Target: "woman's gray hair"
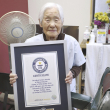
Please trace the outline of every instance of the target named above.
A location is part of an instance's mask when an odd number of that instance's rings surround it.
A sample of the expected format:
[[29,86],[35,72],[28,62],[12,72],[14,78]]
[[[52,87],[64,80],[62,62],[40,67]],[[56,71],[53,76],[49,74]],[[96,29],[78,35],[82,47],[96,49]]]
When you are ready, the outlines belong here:
[[62,23],[63,23],[64,19],[63,9],[59,4],[53,3],[46,3],[41,9],[41,10],[39,14],[39,18],[38,18],[40,23],[42,23],[43,18],[45,10],[51,8],[56,7],[58,9]]

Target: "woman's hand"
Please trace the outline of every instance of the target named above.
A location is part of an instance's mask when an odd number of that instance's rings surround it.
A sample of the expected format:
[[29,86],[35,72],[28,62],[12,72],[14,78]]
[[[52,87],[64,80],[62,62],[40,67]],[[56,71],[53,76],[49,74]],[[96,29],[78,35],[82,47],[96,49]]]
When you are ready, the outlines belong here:
[[17,74],[14,74],[10,73],[9,77],[11,78],[9,79],[10,81],[11,86],[13,86],[13,83],[15,83],[17,78],[18,78]]
[[71,84],[72,83],[73,75],[71,71],[70,70],[65,79],[65,82]]

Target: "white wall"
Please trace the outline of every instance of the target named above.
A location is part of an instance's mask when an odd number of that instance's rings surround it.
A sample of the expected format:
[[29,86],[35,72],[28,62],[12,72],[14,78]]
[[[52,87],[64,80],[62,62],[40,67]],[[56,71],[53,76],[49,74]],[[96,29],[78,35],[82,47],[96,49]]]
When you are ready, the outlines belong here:
[[50,2],[54,2],[59,4],[63,7],[64,11],[64,25],[73,26],[79,26],[79,43],[81,43],[83,39],[83,33],[85,30],[85,26],[89,26],[90,24],[90,6],[91,0],[28,0],[29,15],[33,18],[36,24],[38,24],[38,13],[40,9],[45,3]]

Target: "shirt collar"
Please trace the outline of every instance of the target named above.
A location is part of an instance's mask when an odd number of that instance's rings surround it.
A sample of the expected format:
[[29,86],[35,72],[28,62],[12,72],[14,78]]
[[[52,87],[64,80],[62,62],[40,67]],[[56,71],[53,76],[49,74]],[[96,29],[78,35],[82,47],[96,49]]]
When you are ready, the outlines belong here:
[[[65,34],[64,33],[60,33],[57,38],[57,40],[64,40],[65,36]],[[44,41],[47,41],[46,36],[43,32],[43,35]]]

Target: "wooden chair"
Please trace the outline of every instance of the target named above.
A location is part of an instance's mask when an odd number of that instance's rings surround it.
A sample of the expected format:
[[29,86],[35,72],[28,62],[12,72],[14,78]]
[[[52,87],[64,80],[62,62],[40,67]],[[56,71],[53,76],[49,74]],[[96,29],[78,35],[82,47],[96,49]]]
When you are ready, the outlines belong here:
[[[9,74],[4,73],[0,73],[0,92],[2,92],[0,95],[0,100],[3,104],[3,110],[6,110],[7,105],[11,105],[10,106],[8,110],[12,110],[13,109],[14,110],[14,101],[13,90],[13,86],[12,88],[9,82]],[[11,97],[11,98],[10,99],[10,97]]]

